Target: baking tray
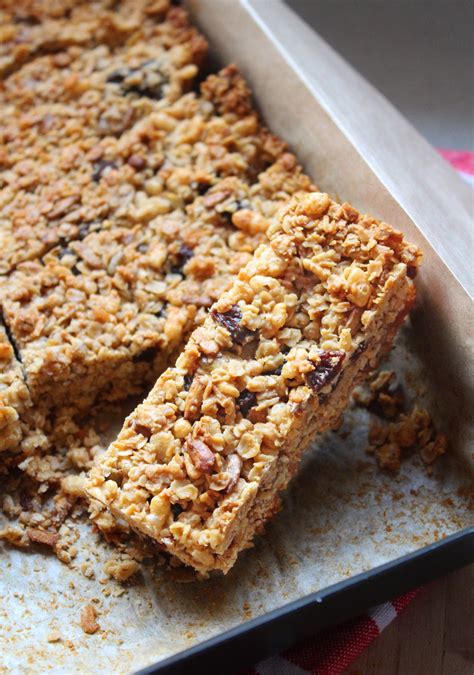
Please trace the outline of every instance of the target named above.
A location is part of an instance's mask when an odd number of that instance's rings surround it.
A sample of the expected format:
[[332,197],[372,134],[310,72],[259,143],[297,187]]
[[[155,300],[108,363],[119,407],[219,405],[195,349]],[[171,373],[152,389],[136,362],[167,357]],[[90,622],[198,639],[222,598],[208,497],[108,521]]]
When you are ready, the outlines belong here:
[[[84,524],[78,523],[81,546],[74,570],[64,566],[55,557],[4,548],[0,570],[0,671],[8,673],[128,672],[145,668],[145,672],[228,672],[286,647],[319,630],[473,560],[472,515],[468,508],[468,491],[472,484],[472,411],[474,407],[472,367],[472,269],[466,252],[472,239],[470,216],[472,209],[471,191],[393,108],[284,5],[276,0],[190,0],[187,4],[212,45],[218,63],[236,62],[252,85],[259,108],[271,129],[287,139],[314,180],[328,192],[396,225],[425,251],[425,261],[418,285],[420,299],[409,324],[403,330],[387,365],[415,384],[414,396],[427,406],[451,440],[451,453],[437,464],[432,478],[414,457],[405,463],[396,479],[380,473],[366,451],[368,413],[350,408],[341,431],[327,435],[306,455],[300,472],[285,496],[282,511],[226,578],[217,577],[201,583],[177,584],[162,570],[145,567],[141,576],[124,588],[103,581],[102,566],[114,552]],[[78,624],[82,606],[96,600],[101,631],[86,637]],[[50,631],[59,632],[62,639],[48,642]],[[79,568],[91,570],[95,576],[81,576]]]

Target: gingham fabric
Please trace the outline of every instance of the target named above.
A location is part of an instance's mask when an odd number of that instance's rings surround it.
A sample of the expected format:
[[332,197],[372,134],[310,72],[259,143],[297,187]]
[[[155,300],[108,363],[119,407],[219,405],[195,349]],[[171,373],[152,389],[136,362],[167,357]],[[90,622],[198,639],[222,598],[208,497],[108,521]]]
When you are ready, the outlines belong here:
[[[320,633],[315,637],[285,652],[260,662],[254,667],[245,671],[245,675],[340,675],[354,662],[380,633],[390,624],[421,590],[416,589],[390,602],[372,608],[367,614]],[[474,152],[468,152],[439,149],[440,154],[458,171],[462,178],[474,186]]]

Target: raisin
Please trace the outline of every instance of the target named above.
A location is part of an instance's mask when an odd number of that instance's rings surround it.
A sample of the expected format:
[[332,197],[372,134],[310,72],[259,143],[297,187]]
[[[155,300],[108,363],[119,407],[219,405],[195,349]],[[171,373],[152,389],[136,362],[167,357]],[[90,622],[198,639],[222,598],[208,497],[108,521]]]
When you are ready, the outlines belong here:
[[234,213],[240,210],[245,209],[249,209],[251,205],[247,199],[241,200],[237,199],[227,204],[223,205],[221,209],[217,209],[217,211],[222,218],[229,224],[232,224],[232,217]]
[[407,269],[407,276],[411,279],[415,279],[417,275],[417,267],[413,266],[408,266]]
[[226,329],[229,333],[234,343],[239,345],[243,345],[255,338],[258,333],[240,325],[242,317],[241,311],[238,305],[233,305],[228,311],[221,313],[214,310],[210,312],[216,322]]
[[286,355],[290,352],[291,348],[289,346],[285,345],[284,345],[281,350],[281,352],[285,355]]
[[152,362],[156,355],[159,351],[159,346],[152,346],[135,355],[132,360],[132,361],[136,363],[141,362]]
[[106,82],[108,83],[121,84],[130,73],[130,71],[126,68],[119,68],[119,69],[112,71],[106,79]]
[[115,163],[110,160],[100,160],[94,164],[94,171],[92,175],[93,182],[99,182],[104,172],[108,168],[113,168],[113,169],[117,168]]
[[187,262],[194,256],[194,251],[190,248],[185,245],[186,244],[182,244],[176,257],[176,263],[172,266],[170,271],[173,273],[181,273],[182,269]]
[[305,374],[305,380],[309,387],[315,392],[319,392],[322,388],[333,380],[338,374],[342,366],[345,355],[343,351],[327,351],[325,350],[320,352],[320,360],[313,370]]
[[143,436],[148,439],[151,437],[152,433],[151,429],[148,427],[136,421],[133,422],[133,427],[135,431]]
[[24,24],[30,26],[35,26],[40,24],[41,22],[36,16],[30,15],[20,15],[22,16],[17,16],[13,17],[13,23],[16,24]]
[[257,400],[256,394],[245,389],[239,394],[236,400],[237,405],[241,412],[244,417],[246,417],[252,407],[256,406]]
[[200,196],[204,195],[209,189],[211,187],[210,184],[202,181],[193,181],[190,185],[191,189],[196,191]]
[[267,375],[274,375],[279,376],[282,372],[283,364],[281,364],[281,365],[274,369],[270,371],[265,372],[264,374]]
[[189,390],[193,380],[193,376],[188,374],[185,374],[183,380],[184,380],[183,387],[184,385],[184,390],[187,391]]
[[20,504],[22,508],[26,511],[29,511],[33,509],[33,501],[31,495],[25,492],[21,492],[20,497]]
[[172,504],[171,507],[171,511],[173,515],[174,519],[177,519],[180,514],[184,511],[184,509],[181,505],[177,504]]

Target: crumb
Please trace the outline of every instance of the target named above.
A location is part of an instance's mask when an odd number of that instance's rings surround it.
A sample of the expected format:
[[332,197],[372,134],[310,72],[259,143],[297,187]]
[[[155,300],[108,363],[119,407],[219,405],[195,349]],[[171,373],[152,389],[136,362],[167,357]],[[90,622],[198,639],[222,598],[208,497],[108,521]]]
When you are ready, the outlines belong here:
[[103,568],[105,573],[118,581],[123,582],[129,579],[130,577],[138,572],[140,568],[140,564],[135,560],[126,554],[122,554],[119,558],[114,558],[106,562]]
[[61,635],[59,631],[60,630],[54,629],[52,630],[51,630],[47,637],[47,641],[50,643],[55,643],[61,641]]
[[403,460],[409,452],[417,452],[426,466],[427,475],[433,474],[431,466],[437,458],[446,453],[448,446],[448,441],[445,435],[436,431],[431,417],[427,410],[416,406],[410,411],[403,413],[407,406],[402,386],[398,384],[394,371],[381,371],[371,376],[368,386],[357,388],[353,395],[356,405],[367,408],[375,416],[370,424],[368,437],[369,443],[366,452],[375,456],[379,468],[394,473],[399,471]]
[[28,538],[24,529],[18,527],[8,526],[0,530],[0,540],[6,541],[11,545],[15,546],[19,548],[26,548],[29,546],[30,542]]
[[97,609],[91,604],[84,607],[81,613],[80,624],[83,631],[87,634],[93,634],[98,631],[100,627],[96,620],[98,615]]

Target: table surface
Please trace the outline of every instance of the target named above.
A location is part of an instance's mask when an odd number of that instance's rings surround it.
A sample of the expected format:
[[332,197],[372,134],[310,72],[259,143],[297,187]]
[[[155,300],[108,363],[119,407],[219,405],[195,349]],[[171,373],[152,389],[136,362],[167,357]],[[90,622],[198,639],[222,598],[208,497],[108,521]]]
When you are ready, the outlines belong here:
[[348,670],[346,675],[472,675],[474,671],[474,564],[455,572],[427,586],[400,615],[372,644]]
[[[452,149],[474,150],[474,108],[472,27],[474,19],[474,3],[470,0],[397,0],[390,3],[377,0],[285,0],[288,4],[398,108],[417,129],[435,146]],[[453,573],[427,587],[348,670],[348,675],[474,675],[474,565]]]

